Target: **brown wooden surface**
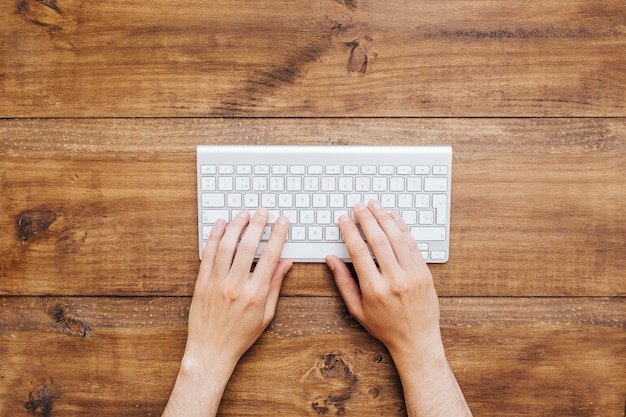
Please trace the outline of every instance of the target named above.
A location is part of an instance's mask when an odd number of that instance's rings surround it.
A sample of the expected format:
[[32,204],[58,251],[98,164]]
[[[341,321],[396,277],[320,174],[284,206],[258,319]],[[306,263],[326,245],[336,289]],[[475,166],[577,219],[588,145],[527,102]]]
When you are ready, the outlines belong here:
[[[331,0],[275,2],[246,2],[18,0],[0,3],[0,416],[159,416],[175,377],[185,340],[187,310],[198,265],[196,236],[195,145],[203,143],[272,144],[451,144],[454,152],[450,262],[431,266],[441,300],[443,336],[450,362],[476,416],[624,416],[626,408],[626,61],[626,5],[623,0],[540,0],[518,3],[498,1],[389,2]],[[219,414],[225,416],[405,415],[397,373],[385,349],[350,318],[324,265],[296,265],[285,281],[274,322],[241,361],[227,389]]]
[[328,0],[260,1],[151,1],[15,0],[0,2],[0,80],[2,84],[1,116],[212,116],[217,115],[268,116],[287,115],[310,116],[623,116],[626,109],[626,68],[624,61],[626,13],[623,0],[532,0],[521,3],[489,0],[417,1]]

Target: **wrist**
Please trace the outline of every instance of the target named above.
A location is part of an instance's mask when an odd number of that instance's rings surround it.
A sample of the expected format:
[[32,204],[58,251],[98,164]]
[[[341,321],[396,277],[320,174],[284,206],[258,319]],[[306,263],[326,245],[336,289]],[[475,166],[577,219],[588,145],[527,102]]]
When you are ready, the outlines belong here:
[[390,349],[390,353],[402,379],[408,373],[414,375],[417,370],[422,376],[437,375],[440,371],[444,371],[448,368],[448,364],[443,344],[439,338],[429,343],[422,341],[418,344],[400,348],[398,347]]
[[191,381],[200,382],[209,380],[212,381],[218,381],[226,383],[232,374],[237,363],[237,359],[223,358],[218,355],[202,354],[200,355],[185,351],[181,362],[178,376]]

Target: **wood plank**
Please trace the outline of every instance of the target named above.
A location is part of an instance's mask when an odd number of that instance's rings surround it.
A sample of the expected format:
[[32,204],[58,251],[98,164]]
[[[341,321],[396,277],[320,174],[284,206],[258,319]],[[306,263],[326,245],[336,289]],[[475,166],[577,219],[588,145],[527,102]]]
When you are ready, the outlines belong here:
[[162,0],[140,1],[23,0],[0,3],[0,113],[0,117],[135,116],[467,116],[626,116],[626,73],[626,6],[622,0],[533,0],[522,3],[487,0],[468,2],[464,0],[425,2],[302,0],[281,4],[267,0],[251,2],[214,1],[209,4],[185,0],[174,3]]
[[[25,403],[32,407],[52,407],[52,415],[75,416],[133,416],[160,415],[174,380],[185,343],[188,298],[0,297],[0,401],[3,415],[26,414]],[[442,330],[449,359],[475,415],[524,416],[620,416],[624,409],[626,361],[625,298],[519,298],[441,298]],[[354,416],[405,415],[397,372],[386,350],[350,318],[341,300],[335,297],[281,297],[274,322],[241,361],[226,391],[220,411],[220,416],[265,415],[312,415],[324,414]]]
[[[440,295],[516,296],[549,295],[625,295],[624,274],[626,267],[626,189],[626,121],[622,119],[433,119],[342,119],[164,120],[160,119],[56,120],[0,120],[0,213],[0,253],[0,294],[29,295],[190,295],[197,271],[195,145],[199,143],[421,144],[448,143],[454,147],[451,261],[432,268]],[[284,295],[337,295],[336,290],[325,265],[296,265],[284,284]]]

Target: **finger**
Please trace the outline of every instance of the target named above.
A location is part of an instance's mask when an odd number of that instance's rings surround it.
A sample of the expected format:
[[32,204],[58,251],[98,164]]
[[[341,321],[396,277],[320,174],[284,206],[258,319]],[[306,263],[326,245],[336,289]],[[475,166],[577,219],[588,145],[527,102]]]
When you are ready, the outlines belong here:
[[249,225],[240,241],[233,261],[231,270],[234,276],[238,278],[249,278],[249,273],[262,237],[266,225],[269,218],[269,214],[267,208],[259,208],[251,219]]
[[352,316],[360,322],[363,317],[362,295],[359,287],[355,279],[344,262],[334,255],[330,255],[326,258],[326,262],[333,275],[336,285],[346,305]]
[[215,259],[215,265],[214,270],[220,277],[224,277],[227,275],[231,268],[239,240],[243,231],[248,224],[250,217],[250,213],[247,211],[241,211],[234,217],[226,229],[219,245]]
[[211,230],[204,250],[198,276],[198,281],[208,279],[213,269],[218,248],[222,238],[226,229],[226,221],[223,219],[217,219]]
[[[402,232],[397,222],[385,209],[377,200],[372,200],[368,203],[368,207],[385,234],[395,255],[395,259],[401,268],[405,269],[413,265],[413,255],[411,249],[411,244],[416,246],[415,241],[412,237],[408,241],[406,234]],[[395,267],[395,262],[393,266]]]
[[364,241],[355,223],[346,215],[339,217],[339,226],[352,261],[362,287],[367,287],[371,279],[375,279],[373,274],[378,274],[377,266],[372,257],[369,249],[367,245]]
[[408,242],[407,246],[410,250],[411,254],[411,257],[415,263],[422,274],[430,275],[429,269],[427,264],[420,251],[416,241],[405,222],[398,213],[391,213],[391,216],[398,226],[401,232],[405,235]]
[[274,317],[281,287],[285,277],[293,265],[293,262],[289,260],[281,260],[278,264],[271,279],[267,300],[266,302],[264,320],[264,326],[268,325]]
[[286,241],[289,228],[289,222],[288,218],[280,215],[274,224],[269,239],[260,256],[255,269],[254,274],[255,279],[260,279],[262,285],[266,285],[265,282],[268,282],[275,270],[280,258],[285,241]]
[[378,263],[382,270],[392,270],[398,267],[395,254],[388,239],[377,220],[369,209],[363,203],[356,203],[353,208],[356,217],[360,224],[367,241],[375,256]]

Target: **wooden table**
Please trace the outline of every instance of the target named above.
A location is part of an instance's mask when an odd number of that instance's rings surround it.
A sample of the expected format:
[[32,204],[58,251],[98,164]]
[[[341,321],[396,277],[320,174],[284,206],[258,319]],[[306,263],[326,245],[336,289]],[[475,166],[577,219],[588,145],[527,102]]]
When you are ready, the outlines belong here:
[[[197,271],[195,148],[196,144],[451,144],[454,152],[450,262],[431,266],[441,302],[443,335],[449,359],[475,416],[624,416],[626,391],[626,4],[623,0],[437,1],[300,0],[251,2],[18,0],[0,4],[0,416],[159,416],[174,380],[185,342],[188,307]],[[349,316],[325,266],[299,264],[287,275],[274,322],[243,358],[228,387],[220,409],[221,416],[382,416],[405,415],[399,380],[388,352]]]

